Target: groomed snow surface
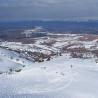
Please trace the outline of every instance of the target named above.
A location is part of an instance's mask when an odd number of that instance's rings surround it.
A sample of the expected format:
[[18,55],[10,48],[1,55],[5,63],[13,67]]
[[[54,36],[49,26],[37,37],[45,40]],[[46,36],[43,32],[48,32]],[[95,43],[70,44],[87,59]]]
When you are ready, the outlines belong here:
[[[15,58],[19,58],[18,54],[14,52],[9,52],[8,50],[2,49],[0,47],[0,72],[6,72],[6,73],[2,74],[0,74],[0,98],[97,98],[98,96],[98,65],[96,64],[94,59],[74,59],[67,56],[69,55],[64,54],[60,57],[56,57],[54,58],[50,61],[46,61],[42,63],[35,63],[27,61],[26,60],[25,66],[26,64],[28,65],[24,68],[23,69],[22,67],[23,63],[22,62],[23,58],[20,59],[20,62],[16,62],[15,59]],[[14,68],[22,68],[23,71],[11,74],[9,74],[7,73],[9,68]],[[9,60],[9,56],[12,56],[14,60],[10,59]]]

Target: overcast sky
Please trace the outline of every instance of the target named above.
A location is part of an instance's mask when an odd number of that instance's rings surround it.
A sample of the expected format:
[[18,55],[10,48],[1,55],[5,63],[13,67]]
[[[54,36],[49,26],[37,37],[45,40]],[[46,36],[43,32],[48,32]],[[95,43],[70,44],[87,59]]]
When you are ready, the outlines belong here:
[[4,21],[17,20],[26,20],[43,19],[60,19],[62,20],[78,18],[95,18],[95,20],[98,16],[98,0],[0,0],[0,21]]

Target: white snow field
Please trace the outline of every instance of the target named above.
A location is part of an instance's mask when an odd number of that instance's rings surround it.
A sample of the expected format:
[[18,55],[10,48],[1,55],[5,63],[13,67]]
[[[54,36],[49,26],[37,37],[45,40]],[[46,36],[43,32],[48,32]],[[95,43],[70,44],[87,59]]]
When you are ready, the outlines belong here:
[[[6,57],[1,56],[0,71],[2,72],[6,72],[0,75],[0,96],[3,97],[5,95],[10,95],[25,94],[29,94],[38,93],[38,94],[46,92],[50,92],[58,90],[64,88],[62,87],[67,87],[72,81],[74,73],[75,73],[73,69],[69,66],[66,66],[66,64],[61,64],[61,59],[64,59],[62,58],[54,58],[56,59],[49,61],[51,62],[37,63],[32,63],[32,66],[28,61],[29,66],[24,68],[23,71],[22,71],[18,73],[8,74],[7,72],[9,68],[17,68],[22,66],[22,63],[20,62],[11,61],[8,57],[9,56],[8,54],[9,52],[2,49],[0,49],[1,54],[6,54]],[[14,59],[15,58],[17,57],[17,55],[15,56],[14,53],[9,54],[12,55]]]
[[[95,45],[97,48],[97,42],[89,43],[84,42],[75,40],[81,35],[78,36],[74,35],[72,36],[71,34],[71,38],[67,36],[68,37],[61,39],[63,38],[58,38],[56,42],[51,48],[48,46],[40,44],[40,41],[43,42],[43,39],[37,40],[37,42],[36,43],[31,45],[31,44],[28,45],[24,44],[24,45],[13,42],[13,44],[10,42],[2,42],[0,45],[0,93],[0,98],[98,98],[98,63],[95,62],[96,56],[94,59],[93,55],[91,58],[82,59],[84,58],[74,58],[70,57],[69,53],[63,53],[62,56],[53,56],[51,60],[49,61],[45,61],[40,63],[31,61],[23,57],[20,57],[19,53],[11,50],[19,49],[22,50],[26,49],[26,51],[39,51],[44,53],[48,53],[52,51],[56,52],[57,51],[58,51],[64,46],[75,43],[73,46],[68,47],[69,49],[74,48],[79,46],[79,48],[81,44],[76,44],[77,42],[82,44],[89,49],[90,49],[90,47]],[[37,48],[34,49],[35,44]]]
[[[0,77],[0,98],[97,98],[98,94],[98,78],[97,80],[98,74],[98,67],[96,63],[92,59],[86,60],[75,59],[66,57],[66,55],[63,55],[63,56],[56,58],[55,58],[48,62],[46,61],[42,63],[32,63],[32,65],[31,66],[31,62],[29,67],[25,67],[21,72],[12,74],[1,74]],[[13,65],[14,64],[17,66],[19,66],[22,64],[17,65],[17,63],[12,63],[11,61],[7,61],[8,62],[3,64],[7,67],[6,68]],[[3,63],[1,64],[0,65],[0,70],[2,69]],[[4,57],[2,58],[2,62],[4,62],[5,61]],[[72,68],[71,66],[72,64]]]

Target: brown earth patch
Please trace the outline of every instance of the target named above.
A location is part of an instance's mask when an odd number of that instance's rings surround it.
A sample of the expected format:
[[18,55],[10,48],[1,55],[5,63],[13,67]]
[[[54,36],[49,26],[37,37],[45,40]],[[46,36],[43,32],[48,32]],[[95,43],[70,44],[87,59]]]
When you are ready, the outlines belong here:
[[88,34],[84,35],[82,35],[84,36],[77,39],[80,41],[92,41],[98,39],[98,35]]

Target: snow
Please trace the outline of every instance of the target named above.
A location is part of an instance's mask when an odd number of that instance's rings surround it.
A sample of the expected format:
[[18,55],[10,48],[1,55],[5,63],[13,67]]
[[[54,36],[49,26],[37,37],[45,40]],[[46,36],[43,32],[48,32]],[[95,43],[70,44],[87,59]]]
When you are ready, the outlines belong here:
[[55,47],[59,47],[63,46],[68,45],[68,42],[63,42],[59,41],[55,43],[54,46]]
[[[73,98],[97,98],[98,94],[97,95],[98,82],[97,75],[98,67],[96,63],[95,64],[94,59],[83,60],[70,58],[66,57],[66,55],[64,55],[60,57],[56,57],[50,61],[46,61],[42,63],[33,63],[32,66],[27,66],[24,70],[19,73],[8,75],[3,75],[5,74],[0,75],[0,95],[3,96],[8,95],[11,97],[8,98],[14,98],[12,97],[10,96],[15,96],[13,97],[18,98],[21,96],[20,98],[23,98],[25,94],[28,97],[26,98],[30,98],[34,96],[34,98],[43,98],[46,96],[48,96],[48,98],[66,98],[64,97]],[[40,95],[40,97],[35,96],[35,94],[38,95]],[[73,67],[72,69],[70,66],[71,64]]]
[[[56,63],[56,59],[50,62],[46,62],[42,63],[41,64],[37,63],[32,64],[32,66],[27,67],[21,72],[17,74],[7,75],[8,76],[2,75],[0,75],[1,80],[0,81],[0,93],[7,94],[22,94],[29,93],[27,94],[37,93],[46,92],[55,91],[56,88],[57,90],[63,88],[61,87],[67,86],[70,82],[71,84],[72,78],[71,73],[73,73],[73,72],[70,66],[69,67],[67,66],[61,65],[60,67],[60,63]],[[8,89],[10,90],[6,91],[5,90],[5,86],[7,90]],[[12,82],[12,84],[7,84],[11,82]],[[64,85],[65,84],[67,85]]]
[[[35,62],[35,63],[28,60],[24,58],[20,58],[20,54],[16,53],[15,51],[11,51],[4,48],[0,48],[0,73],[3,72],[4,72],[4,74],[0,74],[0,98],[97,98],[98,96],[98,65],[95,61],[96,58],[81,59],[79,58],[72,58],[69,53],[63,53],[62,56],[55,56],[49,61],[45,61],[41,63]],[[67,45],[70,41],[70,43],[81,43],[78,45],[79,46],[75,45],[71,47],[70,48],[81,46],[80,44],[82,43],[86,48],[90,48],[91,46],[95,45],[96,41],[88,42],[83,42],[79,41],[77,42],[77,40],[80,35],[79,36],[75,35],[71,35],[64,35],[69,37],[67,38],[65,37],[56,39],[56,43],[52,46],[51,47],[44,45],[39,44],[44,41],[46,40],[40,39],[33,44],[26,44],[18,43],[12,42],[14,43],[8,42],[2,42],[0,46],[6,47],[14,49],[20,49],[24,50],[42,52],[48,54],[51,52],[49,51],[58,51],[58,47],[61,47]],[[10,68],[19,69],[23,69],[19,72],[14,72],[11,74],[8,73]],[[18,59],[19,59],[19,61],[15,60]],[[24,69],[23,66],[23,65],[25,65]],[[51,38],[48,39],[51,40]],[[10,58],[12,57],[13,59]]]

